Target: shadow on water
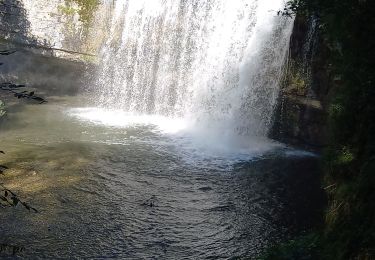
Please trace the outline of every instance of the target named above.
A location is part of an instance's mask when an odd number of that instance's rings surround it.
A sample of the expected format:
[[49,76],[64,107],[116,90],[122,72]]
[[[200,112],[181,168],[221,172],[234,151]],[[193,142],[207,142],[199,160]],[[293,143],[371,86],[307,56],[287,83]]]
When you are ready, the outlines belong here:
[[[25,246],[25,253],[20,255],[27,258],[29,254],[35,253],[35,248],[30,247],[36,247],[43,251],[49,246],[45,239],[50,237],[52,226],[61,221],[69,226],[69,221],[65,223],[66,219],[60,216],[69,215],[72,204],[81,203],[84,205],[90,202],[90,194],[84,194],[83,197],[75,192],[73,187],[85,178],[84,166],[88,164],[89,158],[93,155],[85,145],[77,143],[65,143],[60,145],[46,146],[39,146],[23,144],[21,148],[17,147],[13,150],[7,151],[7,154],[3,156],[2,163],[6,164],[10,168],[2,178],[2,182],[20,196],[38,209],[39,213],[30,213],[21,207],[1,209],[0,213],[1,219],[5,220],[0,227],[1,238],[0,243],[5,244]],[[64,230],[59,230],[58,233],[52,232],[56,237],[55,243],[61,243],[58,238],[66,235]],[[42,253],[39,253],[33,257],[41,257]],[[6,254],[0,254],[0,256],[6,256]]]
[[[271,198],[274,203],[275,213],[273,216],[272,211],[267,213],[271,219],[273,219],[278,226],[288,227],[291,236],[297,235],[301,232],[322,224],[321,214],[325,207],[326,199],[324,190],[322,189],[320,180],[321,176],[321,172],[320,161],[318,157],[306,156],[277,157],[247,163],[237,164],[235,168],[238,173],[237,177],[239,178],[238,182],[244,185],[243,190],[252,191],[245,186],[266,185],[268,194],[264,198]],[[243,199],[251,201],[253,197],[249,192]]]
[[113,258],[126,258],[137,259],[153,257],[167,259],[191,259],[243,257],[255,257],[267,246],[300,233],[320,223],[319,212],[324,204],[323,194],[319,186],[317,158],[273,158],[238,164],[227,170],[219,170],[186,165],[173,155],[174,151],[156,150],[144,142],[125,145],[109,145],[81,142],[68,142],[40,146],[25,145],[22,152],[14,148],[5,160],[12,168],[4,181],[39,209],[40,213],[32,215],[19,209],[0,211],[1,218],[10,220],[1,229],[1,233],[12,241],[26,246],[25,253],[33,257],[50,258],[62,257]]
[[[70,145],[69,143],[55,146],[31,145],[24,143],[14,136],[9,137],[9,133],[23,129],[27,132],[31,122],[38,120],[34,117],[38,112],[39,106],[30,102],[15,99],[12,95],[7,95],[1,91],[0,99],[6,102],[8,113],[1,121],[1,150],[5,150],[7,154],[1,157],[1,163],[7,164],[11,168],[0,180],[24,199],[42,210],[37,214],[32,214],[21,207],[1,209],[0,244],[17,245],[28,247],[34,236],[39,239],[42,248],[48,245],[43,238],[48,231],[50,218],[56,220],[66,210],[60,205],[66,203],[66,198],[73,195],[63,193],[75,183],[79,182],[81,176],[69,175],[69,172],[77,173],[86,162],[82,145]],[[14,54],[7,56],[1,56],[0,77],[0,82],[10,82],[27,85],[28,90],[32,90],[55,103],[64,102],[58,97],[75,95],[82,82],[82,76],[85,66],[76,62],[66,61],[52,57],[44,57],[38,54],[24,49],[24,45],[30,45],[50,47],[48,42],[39,40],[30,34],[30,25],[22,1],[8,0],[1,0],[0,5],[0,50],[17,50]],[[36,114],[29,114],[27,118],[20,116],[24,110],[36,109]],[[53,56],[52,52],[44,48],[43,53]],[[12,151],[12,145],[16,146],[19,152]],[[54,192],[57,185],[60,192]],[[48,172],[48,177],[42,175]],[[63,230],[59,236],[64,236]],[[58,153],[57,157],[51,156]],[[87,196],[80,201],[85,201]],[[40,109],[46,109],[42,105]],[[47,212],[46,209],[54,209]]]

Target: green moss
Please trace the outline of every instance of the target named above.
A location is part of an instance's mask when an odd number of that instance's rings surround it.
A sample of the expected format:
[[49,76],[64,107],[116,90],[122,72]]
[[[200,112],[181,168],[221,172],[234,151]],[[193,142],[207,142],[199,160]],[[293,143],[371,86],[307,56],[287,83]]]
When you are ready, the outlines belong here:
[[297,95],[305,95],[307,90],[307,86],[305,76],[304,78],[300,72],[297,72],[291,75],[290,84],[292,88],[293,88]]
[[299,62],[291,62],[290,66],[289,64],[289,69],[285,76],[285,80],[283,83],[284,87],[284,91],[289,94],[295,94],[293,95],[303,96],[307,94],[309,83],[308,85],[309,80],[307,75],[300,69],[301,65],[297,63]]
[[345,147],[340,152],[338,157],[337,159],[337,163],[340,164],[346,165],[350,163],[354,160],[354,156],[352,152],[350,152],[349,148]]
[[[100,2],[99,0],[65,0],[65,6],[59,6],[59,11],[63,14],[69,16],[74,16],[72,15],[78,14],[79,15],[79,19],[83,24],[87,31],[92,22],[94,17],[95,12],[99,6]],[[74,8],[74,4],[78,6],[78,8]]]
[[72,3],[76,3],[79,7],[78,13],[80,17],[80,21],[84,23],[85,25],[89,25],[92,22],[94,14],[100,2],[99,0],[66,0],[66,1],[70,6]]
[[332,118],[336,118],[338,117],[343,113],[344,109],[342,105],[343,104],[336,103],[338,104],[331,104],[329,110],[329,116]]
[[81,61],[82,60],[87,63],[95,64],[98,63],[98,59],[97,56],[82,55],[81,57]]
[[58,6],[58,8],[59,12],[67,16],[71,16],[75,14],[77,11],[77,10],[70,6],[65,6],[62,5]]

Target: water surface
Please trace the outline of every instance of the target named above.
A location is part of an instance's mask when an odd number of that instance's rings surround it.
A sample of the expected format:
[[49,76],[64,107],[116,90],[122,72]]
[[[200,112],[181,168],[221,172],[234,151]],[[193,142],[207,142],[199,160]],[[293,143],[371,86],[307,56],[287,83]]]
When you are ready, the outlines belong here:
[[[217,149],[217,153],[207,150],[194,139],[194,135],[173,131],[149,119],[137,119],[135,123],[110,124],[87,117],[88,108],[81,108],[79,98],[55,99],[47,105],[21,105],[9,113],[7,118],[1,125],[1,149],[7,151],[1,162],[11,167],[1,181],[40,211],[32,214],[21,208],[0,210],[2,242],[25,246],[24,257],[59,259],[74,258],[109,259],[228,259],[236,257],[255,257],[268,245],[302,232],[316,223],[321,200],[316,157],[293,151],[272,142],[258,142],[255,150],[241,148],[236,152]],[[118,114],[119,121],[124,117]]]

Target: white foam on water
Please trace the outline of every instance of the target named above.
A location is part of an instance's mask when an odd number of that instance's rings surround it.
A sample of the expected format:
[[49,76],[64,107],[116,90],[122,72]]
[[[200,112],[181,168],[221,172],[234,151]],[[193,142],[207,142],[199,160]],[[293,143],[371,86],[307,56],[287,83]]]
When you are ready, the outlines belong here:
[[[87,107],[85,108],[74,108],[67,111],[69,115],[89,124],[104,126],[108,128],[131,129],[138,128],[145,129],[162,138],[157,138],[151,135],[144,137],[135,136],[131,138],[131,142],[147,142],[150,146],[161,147],[165,150],[171,148],[176,153],[175,155],[186,162],[192,164],[202,163],[206,165],[205,160],[209,159],[211,164],[221,165],[226,163],[238,161],[249,160],[260,156],[274,149],[282,147],[281,144],[266,138],[250,138],[246,136],[233,135],[230,133],[223,135],[222,131],[215,131],[216,128],[208,129],[204,127],[200,127],[185,119],[181,118],[173,118],[157,115],[138,115],[118,110],[103,109],[95,107]],[[110,144],[129,145],[129,139],[122,139],[117,136],[112,139],[98,140],[96,141]]]

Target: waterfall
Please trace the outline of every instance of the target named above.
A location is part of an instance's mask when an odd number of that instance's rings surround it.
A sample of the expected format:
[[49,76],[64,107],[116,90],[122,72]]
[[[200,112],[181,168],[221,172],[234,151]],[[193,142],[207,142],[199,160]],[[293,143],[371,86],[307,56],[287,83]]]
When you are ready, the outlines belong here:
[[294,19],[277,16],[277,11],[283,8],[284,0],[123,0],[110,1],[106,4],[113,5],[108,37],[101,51],[101,64],[94,90],[98,95],[99,105],[105,108],[125,111],[135,115],[157,115],[172,118],[183,118],[191,125],[204,129],[219,131],[221,135],[266,136],[272,122],[273,113],[279,90],[279,84],[289,45],[289,41]]

